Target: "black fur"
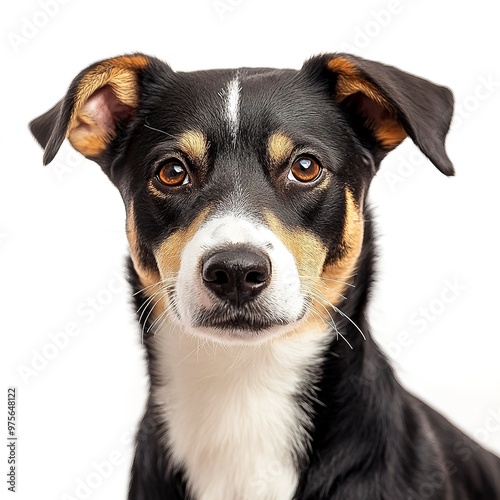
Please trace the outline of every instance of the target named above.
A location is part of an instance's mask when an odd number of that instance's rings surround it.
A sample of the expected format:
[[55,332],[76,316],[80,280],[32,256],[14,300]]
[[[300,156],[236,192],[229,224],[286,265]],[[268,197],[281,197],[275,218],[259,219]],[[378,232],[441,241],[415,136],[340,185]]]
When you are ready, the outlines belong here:
[[[222,204],[234,188],[234,171],[237,167],[246,187],[246,209],[259,215],[264,208],[273,212],[287,227],[312,230],[329,250],[324,266],[341,258],[345,250],[340,243],[346,216],[345,186],[349,187],[366,215],[364,241],[355,276],[341,307],[368,337],[365,342],[352,322],[331,311],[338,326],[353,346],[352,350],[333,334],[326,358],[322,363],[316,398],[309,400],[301,393],[296,394],[297,404],[312,404],[312,448],[307,456],[296,457],[300,478],[295,498],[299,500],[335,500],[500,499],[500,459],[481,448],[440,415],[404,390],[395,378],[392,369],[370,336],[365,314],[374,273],[374,237],[369,209],[364,201],[367,188],[389,148],[378,140],[372,128],[380,109],[359,91],[342,101],[335,100],[339,75],[327,67],[330,60],[342,57],[356,67],[356,74],[375,88],[389,106],[385,111],[395,117],[422,152],[445,174],[453,175],[453,167],[443,147],[452,115],[453,99],[450,90],[381,64],[346,55],[324,55],[309,60],[301,70],[238,69],[242,84],[240,133],[237,149],[227,144],[227,124],[220,118],[220,90],[235,72],[223,70],[178,74],[162,62],[150,57],[148,66],[138,72],[140,104],[128,120],[119,123],[107,148],[95,159],[120,191],[127,206],[133,201],[139,241],[139,258],[144,269],[156,270],[153,247],[178,229],[187,227],[201,210]],[[166,432],[151,401],[139,429],[129,500],[188,499],[182,468],[175,467],[163,441]],[[154,177],[156,160],[172,154],[176,138],[183,130],[202,130],[211,144],[204,164],[189,165],[193,181],[189,188],[168,191],[166,199],[151,198],[146,185]],[[272,168],[265,153],[268,135],[279,130],[292,137],[298,152],[312,154],[332,176],[327,190],[318,191],[309,186],[290,186],[282,181],[286,165]],[[79,80],[90,68],[77,76],[65,98],[49,112],[31,122],[32,132],[45,149],[45,164],[51,161],[65,138]],[[144,335],[151,385],[158,385],[157,365],[152,334]],[[147,301],[135,268],[130,261],[129,274],[137,310]],[[143,328],[146,332],[152,323],[142,315]]]

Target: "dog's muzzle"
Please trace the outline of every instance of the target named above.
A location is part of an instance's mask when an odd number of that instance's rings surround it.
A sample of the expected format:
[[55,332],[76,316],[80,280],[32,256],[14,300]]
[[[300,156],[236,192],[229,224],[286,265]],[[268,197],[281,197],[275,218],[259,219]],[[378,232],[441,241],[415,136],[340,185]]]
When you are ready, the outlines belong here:
[[301,281],[293,254],[287,249],[282,241],[262,222],[232,214],[211,217],[201,226],[182,251],[181,262],[173,299],[178,317],[186,331],[224,342],[234,341],[255,342],[293,330],[306,313],[307,301],[301,289]]

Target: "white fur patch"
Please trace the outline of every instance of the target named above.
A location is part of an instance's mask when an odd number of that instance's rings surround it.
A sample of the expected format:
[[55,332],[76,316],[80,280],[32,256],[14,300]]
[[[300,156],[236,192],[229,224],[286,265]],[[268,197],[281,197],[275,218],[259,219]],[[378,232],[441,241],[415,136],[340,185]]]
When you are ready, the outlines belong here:
[[233,142],[237,141],[236,140],[239,128],[239,123],[240,97],[241,87],[238,73],[227,85],[221,95],[224,97],[224,113],[230,129]]
[[171,450],[175,462],[185,469],[189,489],[196,500],[291,500],[297,485],[298,477],[293,460],[296,453],[304,454],[309,443],[307,431],[310,424],[308,415],[293,398],[305,388],[313,386],[310,367],[318,367],[330,334],[317,332],[274,340],[262,345],[242,346],[225,346],[189,334],[171,325],[158,332],[155,339],[156,348],[163,385],[153,389],[154,401],[164,409],[162,413],[169,431],[164,444]]

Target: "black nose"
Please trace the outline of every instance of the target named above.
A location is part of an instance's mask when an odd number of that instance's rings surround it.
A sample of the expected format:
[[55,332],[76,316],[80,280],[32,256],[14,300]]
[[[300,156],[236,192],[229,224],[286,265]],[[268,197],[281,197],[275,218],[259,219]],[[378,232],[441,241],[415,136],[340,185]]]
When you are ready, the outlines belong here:
[[238,306],[256,296],[265,289],[271,279],[271,261],[266,255],[255,250],[240,246],[236,246],[226,250],[221,250],[206,257],[202,263],[201,272],[205,285],[221,299],[227,300]]

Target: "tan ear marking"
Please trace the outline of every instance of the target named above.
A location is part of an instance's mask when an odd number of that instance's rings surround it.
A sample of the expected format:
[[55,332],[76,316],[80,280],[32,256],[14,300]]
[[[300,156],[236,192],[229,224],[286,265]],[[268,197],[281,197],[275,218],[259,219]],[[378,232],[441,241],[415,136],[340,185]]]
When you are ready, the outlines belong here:
[[145,68],[148,64],[148,59],[140,55],[133,56],[123,56],[110,59],[104,61],[88,72],[82,79],[78,85],[73,112],[73,117],[77,115],[81,107],[94,92],[105,85],[109,84],[112,88],[117,98],[123,103],[132,107],[136,106],[138,102],[137,83],[137,70]]
[[110,137],[108,133],[100,127],[91,114],[81,110],[73,122],[69,126],[67,135],[69,140],[74,148],[86,156],[91,157],[97,156],[105,149]]
[[327,65],[329,69],[333,72],[337,72],[352,76],[357,76],[358,71],[354,63],[344,58],[340,57],[336,57],[329,60]]
[[337,86],[337,99],[339,103],[347,97],[357,92],[361,92],[368,96],[368,97],[384,107],[390,107],[386,100],[382,97],[374,85],[359,76],[359,72],[356,67],[352,62],[342,58],[336,58],[329,61],[327,65],[332,72],[338,73]]
[[378,127],[374,130],[375,137],[384,147],[390,150],[395,148],[397,146],[407,137],[407,133],[395,119],[388,117],[385,122],[380,123]]
[[66,135],[74,147],[83,154],[90,157],[94,157],[100,154],[106,147],[114,132],[114,125],[106,116],[106,112],[98,103],[93,105],[89,103],[101,92],[104,100],[106,88],[111,90],[107,94],[115,101],[114,106],[133,108],[137,107],[139,98],[137,78],[137,70],[145,68],[148,64],[148,58],[136,54],[135,56],[123,56],[107,60],[100,63],[83,76],[76,89],[73,109]]
[[346,98],[359,92],[363,94],[380,107],[377,118],[366,121],[367,126],[372,129],[376,139],[380,142],[383,147],[387,149],[393,149],[405,139],[407,135],[404,129],[396,119],[391,105],[380,93],[376,86],[362,77],[359,72],[354,63],[344,58],[335,58],[330,60],[327,64],[328,69],[337,74],[336,97],[338,103],[342,103]]

